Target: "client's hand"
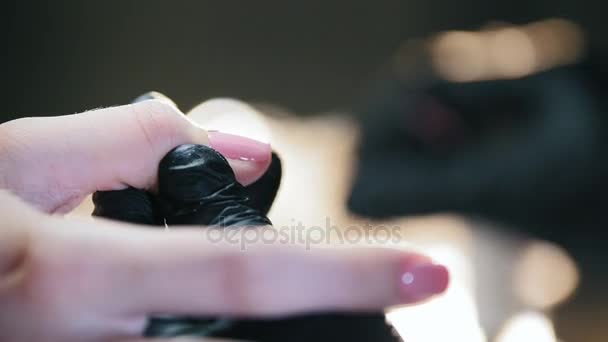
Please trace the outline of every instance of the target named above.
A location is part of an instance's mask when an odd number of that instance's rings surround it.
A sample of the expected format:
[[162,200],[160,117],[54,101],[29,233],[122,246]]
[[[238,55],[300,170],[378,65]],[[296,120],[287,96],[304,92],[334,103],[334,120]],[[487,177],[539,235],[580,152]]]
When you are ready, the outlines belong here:
[[172,147],[187,143],[209,144],[229,158],[240,182],[249,184],[263,174],[270,160],[270,147],[250,140],[216,133],[209,134],[189,121],[172,106],[156,101],[149,101],[138,104],[105,109],[65,117],[16,120],[0,126],[0,186],[10,191],[0,191],[0,341],[44,341],[48,342],[139,341],[148,317],[156,313],[219,316],[267,317],[313,311],[379,311],[388,306],[421,301],[444,291],[449,280],[446,269],[420,254],[383,248],[347,249],[318,249],[312,252],[298,246],[250,245],[244,253],[237,245],[213,242],[200,226],[172,231],[153,230],[102,220],[83,220],[53,216],[47,213],[69,211],[86,195],[97,190],[121,189],[127,186],[151,190],[155,188],[158,162]]

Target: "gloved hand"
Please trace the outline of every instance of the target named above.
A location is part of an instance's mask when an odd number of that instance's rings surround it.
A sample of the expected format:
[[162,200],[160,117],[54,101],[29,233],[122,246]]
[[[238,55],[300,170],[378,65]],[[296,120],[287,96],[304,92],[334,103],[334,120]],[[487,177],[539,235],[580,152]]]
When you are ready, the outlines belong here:
[[[244,138],[206,131],[190,122],[175,106],[159,101],[147,101],[136,104],[95,110],[79,114],[57,117],[25,118],[0,125],[0,319],[0,341],[95,342],[139,342],[149,340],[141,336],[150,317],[161,313],[210,317],[227,316],[269,319],[301,313],[337,311],[344,312],[378,312],[387,306],[418,302],[444,291],[448,281],[446,268],[416,252],[382,248],[323,249],[311,253],[294,246],[251,243],[245,253],[237,246],[210,239],[200,225],[166,231],[133,224],[59,216],[77,206],[83,198],[97,190],[109,191],[131,187],[157,193],[159,162],[167,152],[181,144],[206,144],[225,155],[238,182],[245,185],[255,182],[267,169],[271,161],[270,147]],[[405,275],[416,280],[407,283],[402,280]]]
[[[254,183],[244,187],[237,181],[229,164],[220,153],[204,145],[181,145],[171,151],[161,160],[158,170],[158,194],[132,188],[116,191],[96,192],[93,197],[95,208],[93,215],[141,224],[156,225],[162,229],[166,224],[171,230],[180,225],[195,225],[233,229],[237,227],[261,228],[272,223],[266,216],[279,187],[281,176],[281,163],[276,153],[272,153],[272,161],[266,173]],[[385,323],[384,313],[373,314],[317,314],[277,320],[236,320],[224,318],[217,319],[193,317],[156,316],[150,319],[144,335],[152,337],[197,336],[209,336],[264,341],[298,341],[347,339],[351,341],[392,341],[396,340],[391,328]]]
[[367,103],[360,110],[363,133],[359,150],[359,162],[349,205],[355,213],[372,217],[384,217],[449,212],[480,216],[515,226],[549,239],[566,241],[582,227],[592,228],[604,221],[602,195],[608,188],[608,159],[603,152],[608,142],[608,127],[605,114],[608,107],[600,95],[606,81],[592,57],[577,64],[559,67],[515,79],[503,79],[456,82],[446,80],[431,72],[423,75],[418,67],[415,73],[391,72],[379,85]]

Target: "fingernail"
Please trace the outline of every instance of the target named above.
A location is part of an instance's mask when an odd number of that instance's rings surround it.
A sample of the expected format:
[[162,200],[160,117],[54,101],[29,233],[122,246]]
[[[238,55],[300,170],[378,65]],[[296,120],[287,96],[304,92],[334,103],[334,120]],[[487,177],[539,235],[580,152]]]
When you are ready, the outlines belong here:
[[132,103],[136,103],[148,100],[154,100],[161,101],[173,106],[173,107],[178,108],[177,106],[170,98],[163,94],[159,92],[153,91],[151,91],[141,95],[132,101]]
[[402,298],[404,303],[411,303],[424,300],[436,295],[443,293],[447,289],[449,282],[449,273],[446,267],[442,265],[429,262],[416,263],[408,260],[403,263],[399,278]]
[[262,162],[270,160],[271,156],[271,148],[269,144],[263,143],[249,138],[217,131],[208,131],[209,144],[213,148],[229,159],[248,161]]

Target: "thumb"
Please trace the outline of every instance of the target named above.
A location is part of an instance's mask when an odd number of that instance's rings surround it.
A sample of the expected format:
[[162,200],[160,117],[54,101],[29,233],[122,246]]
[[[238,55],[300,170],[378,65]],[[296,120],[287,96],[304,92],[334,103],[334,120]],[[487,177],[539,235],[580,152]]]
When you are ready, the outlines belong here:
[[68,116],[19,119],[0,125],[0,173],[3,177],[0,181],[0,187],[9,188],[25,200],[48,212],[66,211],[76,206],[85,195],[98,190],[116,190],[130,186],[142,189],[153,189],[156,184],[158,163],[167,152],[178,145],[189,143],[209,145],[233,160],[232,165],[238,180],[246,185],[254,181],[262,175],[270,163],[271,150],[269,145],[245,138],[215,132],[211,134],[193,123],[175,107],[165,102],[152,100],[129,105],[101,109]]

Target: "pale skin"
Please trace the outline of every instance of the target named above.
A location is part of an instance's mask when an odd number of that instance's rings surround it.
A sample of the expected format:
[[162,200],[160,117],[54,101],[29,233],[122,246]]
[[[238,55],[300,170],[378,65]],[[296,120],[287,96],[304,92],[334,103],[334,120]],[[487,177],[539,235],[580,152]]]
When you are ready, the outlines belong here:
[[[48,342],[139,342],[148,316],[155,313],[275,317],[313,311],[380,311],[387,306],[416,303],[445,290],[447,276],[429,284],[429,288],[405,286],[401,280],[404,272],[417,265],[431,265],[441,271],[427,256],[408,251],[384,248],[332,249],[307,251],[298,246],[256,245],[243,252],[238,247],[210,242],[198,227],[164,231],[100,219],[88,220],[60,216],[76,207],[85,196],[98,190],[122,189],[128,186],[154,191],[158,161],[173,147],[186,143],[209,144],[205,130],[193,124],[173,106],[157,101],[146,101],[141,103],[52,118],[21,119],[0,125],[0,309],[0,341],[13,342],[43,341]],[[240,183],[248,184],[260,177],[268,166],[267,162],[230,161]]]

